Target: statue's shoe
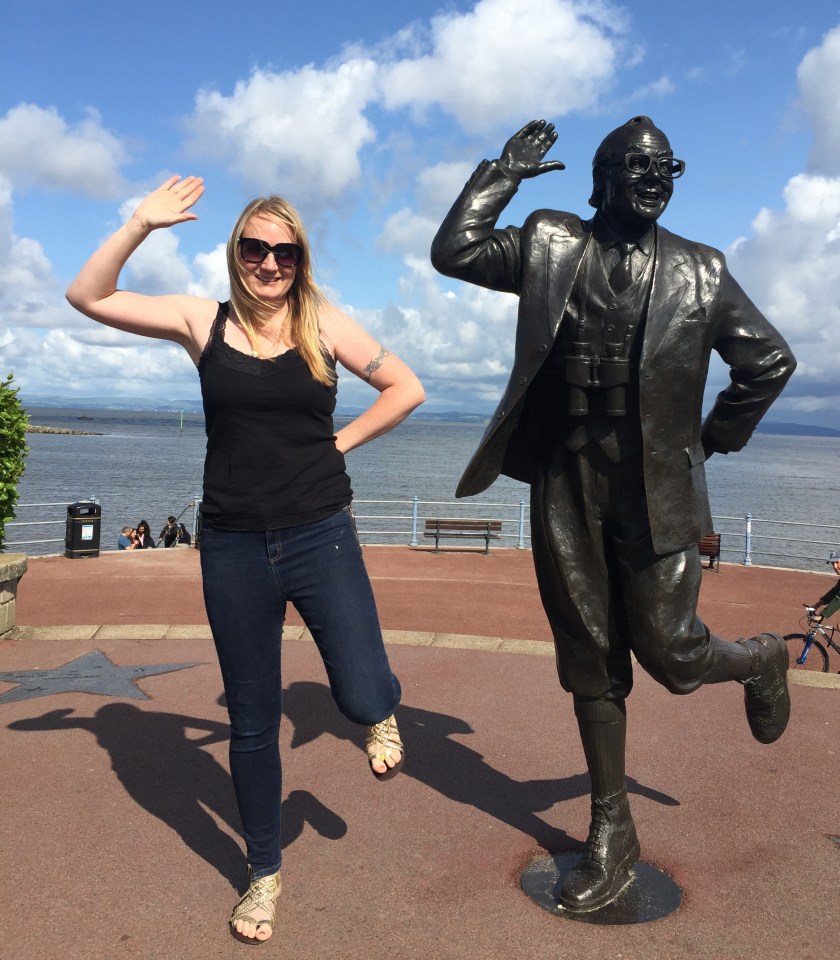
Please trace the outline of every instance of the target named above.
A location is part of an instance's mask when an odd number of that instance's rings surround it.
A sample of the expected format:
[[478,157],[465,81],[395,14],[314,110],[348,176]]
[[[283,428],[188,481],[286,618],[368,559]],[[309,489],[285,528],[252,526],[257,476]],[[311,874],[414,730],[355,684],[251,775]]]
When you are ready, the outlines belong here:
[[790,714],[790,700],[787,681],[788,653],[784,639],[775,633],[764,633],[747,640],[739,640],[753,652],[758,671],[757,675],[743,682],[745,706],[748,722],[753,736],[762,743],[772,743],[780,737],[787,726]]
[[614,900],[633,879],[632,868],[639,858],[640,848],[626,795],[623,791],[608,798],[593,798],[591,823],[584,856],[570,871],[566,877],[559,896],[560,905],[571,912],[586,912],[594,910]]

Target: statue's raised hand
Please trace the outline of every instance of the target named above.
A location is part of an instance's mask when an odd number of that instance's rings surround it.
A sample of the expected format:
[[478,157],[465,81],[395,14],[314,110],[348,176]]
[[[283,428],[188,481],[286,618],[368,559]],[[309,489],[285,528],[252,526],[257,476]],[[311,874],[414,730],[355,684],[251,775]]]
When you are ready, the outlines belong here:
[[558,135],[552,123],[548,123],[544,120],[532,120],[524,126],[508,140],[504,147],[499,161],[506,165],[511,172],[521,178],[530,178],[552,171],[565,169],[565,164],[559,161],[550,161],[542,162],[544,156],[557,140]]
[[171,226],[178,223],[197,219],[197,215],[189,210],[204,193],[203,179],[192,176],[184,178],[173,176],[143,200],[133,214],[133,218],[140,223],[148,230]]

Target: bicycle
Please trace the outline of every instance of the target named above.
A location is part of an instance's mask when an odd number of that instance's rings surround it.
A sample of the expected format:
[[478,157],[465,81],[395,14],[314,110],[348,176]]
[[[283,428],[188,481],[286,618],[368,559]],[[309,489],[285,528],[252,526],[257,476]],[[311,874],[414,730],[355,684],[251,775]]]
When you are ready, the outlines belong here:
[[[815,650],[819,657],[814,668],[823,672],[829,672],[829,657],[828,648],[840,653],[840,645],[833,639],[836,629],[836,625],[825,625],[817,616],[815,607],[804,605],[805,609],[805,614],[800,623],[807,619],[807,633],[787,633],[784,638],[788,645],[789,657],[789,669],[800,668],[806,668],[806,663],[811,652]],[[817,637],[822,637],[822,643]]]

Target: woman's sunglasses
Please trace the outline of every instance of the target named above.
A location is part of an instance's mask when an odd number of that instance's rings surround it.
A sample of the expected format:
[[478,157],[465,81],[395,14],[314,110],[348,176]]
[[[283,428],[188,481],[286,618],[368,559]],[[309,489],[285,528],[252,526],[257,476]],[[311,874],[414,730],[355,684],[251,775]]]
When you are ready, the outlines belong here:
[[295,243],[280,243],[272,246],[259,239],[243,237],[239,237],[238,242],[240,255],[243,261],[256,264],[264,261],[268,254],[272,253],[278,266],[289,267],[295,267],[300,263],[303,253],[302,247]]

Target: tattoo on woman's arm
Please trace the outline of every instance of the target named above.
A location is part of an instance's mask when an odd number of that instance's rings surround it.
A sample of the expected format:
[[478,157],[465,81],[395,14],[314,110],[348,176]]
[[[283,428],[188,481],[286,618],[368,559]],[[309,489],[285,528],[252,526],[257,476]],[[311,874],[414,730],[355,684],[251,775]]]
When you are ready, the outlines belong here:
[[386,348],[382,347],[381,348],[377,356],[364,367],[365,379],[370,382],[371,377],[382,364],[385,358],[387,358],[390,354]]

